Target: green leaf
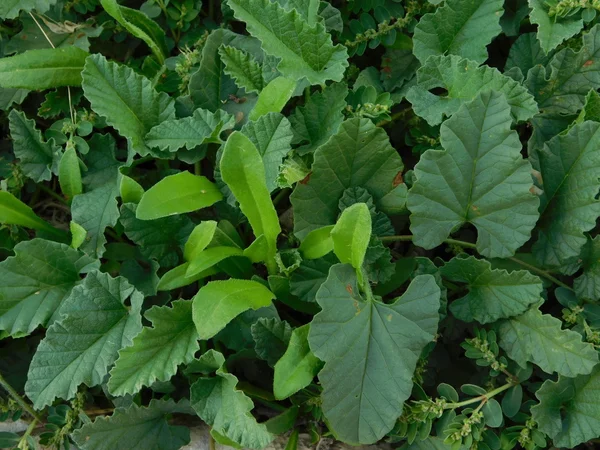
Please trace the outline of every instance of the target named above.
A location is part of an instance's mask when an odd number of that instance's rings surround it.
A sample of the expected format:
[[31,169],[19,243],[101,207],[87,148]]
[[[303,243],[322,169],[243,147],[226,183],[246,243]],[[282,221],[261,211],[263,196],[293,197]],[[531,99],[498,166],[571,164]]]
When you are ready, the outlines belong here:
[[133,203],[138,204],[140,201],[145,191],[141,185],[131,177],[122,174],[119,186],[119,193],[124,204],[125,203]]
[[424,15],[419,21],[414,32],[414,54],[423,64],[430,55],[445,55],[452,54],[481,63],[488,59],[487,46],[501,31],[499,21],[503,8],[504,0],[448,0],[433,13]]
[[193,298],[193,317],[200,339],[209,339],[223,329],[227,324],[241,313],[250,309],[256,310],[270,305],[274,295],[261,283],[255,281],[230,279],[222,281],[213,281],[202,287]]
[[298,183],[290,198],[294,209],[294,234],[302,240],[313,230],[336,223],[339,212],[338,204],[345,190],[352,187],[361,187],[367,190],[376,203],[397,186],[397,177],[403,170],[402,160],[395,149],[390,145],[388,136],[384,130],[374,125],[370,120],[355,118],[344,122],[335,135],[315,152],[311,176],[307,183]]
[[70,231],[72,236],[71,247],[75,249],[79,249],[79,248],[84,242],[87,235],[87,231],[80,225],[73,221],[71,221],[69,225],[70,227]]
[[466,283],[469,290],[468,294],[454,301],[450,306],[450,310],[454,316],[463,321],[468,322],[477,321],[484,324],[522,314],[532,305],[540,301],[543,288],[541,280],[526,270],[508,272],[502,269],[493,269],[489,261],[484,260],[463,254],[454,258],[444,265],[440,270],[443,277],[453,282]]
[[187,261],[191,261],[197,258],[202,251],[211,243],[217,229],[217,221],[204,221],[194,227],[184,247],[184,259]]
[[574,289],[578,299],[595,301],[600,299],[600,236],[596,236],[594,239],[588,238],[581,255],[583,272],[579,277],[574,280]]
[[120,176],[119,169],[123,164],[115,158],[116,144],[115,140],[111,135],[95,133],[88,142],[90,150],[87,154],[83,156],[85,165],[87,169],[83,175],[82,181],[84,185],[89,191],[110,184],[117,186]]
[[538,154],[541,174],[543,193],[541,197],[540,219],[536,228],[538,232],[538,239],[533,248],[533,252],[539,262],[546,266],[562,266],[578,256],[586,241],[585,233],[595,227],[597,218],[600,214],[600,201],[596,198],[600,187],[600,180],[596,172],[600,169],[600,155],[597,150],[600,145],[600,122],[585,122],[574,126],[566,135],[559,135],[550,140]]
[[365,203],[357,203],[343,210],[343,212],[331,232],[331,237],[333,242],[334,252],[341,263],[352,265],[357,271],[360,271],[365,258],[365,254],[371,237],[371,216],[368,208]]
[[123,136],[127,138],[133,150],[143,156],[150,154],[157,156],[144,142],[145,136],[153,127],[166,120],[175,118],[174,102],[167,94],[154,90],[151,81],[144,77],[135,73],[131,68],[110,62],[102,55],[96,54],[88,57],[82,74],[83,78],[82,84],[86,98],[90,101],[93,110],[98,114],[106,118],[106,122],[113,127]]
[[243,88],[247,93],[256,92],[260,92],[266,84],[263,78],[263,68],[254,58],[251,54],[231,46],[224,45],[219,48],[219,53],[221,60],[225,66],[223,71],[234,79],[238,87]]
[[28,95],[30,91],[26,89],[16,89],[0,88],[0,110],[7,111],[12,108],[13,104],[21,104],[25,99]]
[[368,444],[376,442],[392,429],[403,408],[403,404],[410,395],[413,383],[412,379],[416,364],[424,347],[432,341],[437,330],[440,291],[433,276],[427,275],[415,277],[404,294],[389,305],[370,297],[364,298],[360,293],[353,267],[347,265],[336,265],[331,268],[328,279],[318,291],[317,300],[323,310],[312,319],[309,336],[310,347],[316,356],[325,362],[324,369],[318,374],[323,390],[323,413],[334,434],[343,441],[354,444]]
[[186,170],[176,174],[165,177],[143,194],[136,211],[136,218],[143,220],[153,220],[173,215],[191,212],[208,207],[221,200],[223,196],[215,184],[209,181],[206,177],[194,175]]
[[69,147],[63,155],[60,161],[58,171],[59,184],[63,193],[67,199],[71,199],[77,195],[82,193],[83,188],[81,174],[79,159],[74,147]]
[[296,88],[297,82],[288,78],[281,77],[277,77],[270,82],[260,93],[256,104],[249,115],[249,120],[255,121],[266,114],[271,113],[279,113],[281,111],[292,96]]
[[4,191],[0,191],[0,223],[8,225],[17,225],[33,229],[40,230],[60,238],[64,238],[64,232],[55,228],[35,214],[31,208],[8,192]]
[[216,376],[211,378],[203,377],[198,379],[191,387],[191,402],[192,406],[202,420],[206,422],[216,432],[244,448],[261,449],[267,446],[274,438],[267,430],[265,425],[257,423],[251,412],[254,406],[251,399],[240,390],[235,389],[239,379],[227,372],[224,366],[225,360],[222,354],[214,350],[210,350],[200,358],[200,363],[216,371]]
[[416,180],[409,192],[407,205],[410,211],[411,228],[416,245],[429,249],[439,246],[452,232],[465,223],[473,224],[478,230],[477,250],[482,256],[506,258],[513,255],[517,249],[530,239],[531,231],[537,222],[539,199],[531,191],[533,187],[530,163],[520,155],[521,146],[517,132],[511,130],[512,123],[509,105],[502,93],[488,91],[481,94],[473,101],[460,107],[457,113],[441,126],[441,143],[445,150],[427,150],[415,167]]
[[531,22],[537,25],[537,36],[540,42],[542,49],[547,53],[554,49],[565,40],[580,32],[583,27],[583,21],[580,14],[570,15],[566,17],[550,16],[549,11],[551,2],[546,2],[542,0],[527,0],[531,9],[530,18]]
[[62,86],[81,86],[82,79],[81,72],[88,53],[76,46],[70,46],[65,48],[30,50],[16,56],[0,58],[0,87],[7,88],[17,88],[35,90],[40,90],[54,88]]
[[144,41],[149,47],[160,65],[164,64],[165,57],[169,54],[165,37],[165,33],[159,25],[142,12],[137,10],[125,7],[119,5],[116,0],[99,0],[105,11],[130,33],[134,36]]
[[343,83],[335,83],[320,91],[312,94],[304,106],[297,107],[289,118],[294,134],[293,144],[303,144],[297,150],[300,155],[313,152],[327,141],[332,135],[336,134],[344,119],[343,111],[346,106],[345,99],[348,91],[347,86]]
[[267,188],[271,193],[277,186],[277,179],[282,161],[291,149],[291,142],[293,135],[290,123],[282,114],[276,113],[269,113],[262,116],[257,121],[248,121],[240,131],[249,138],[256,147],[262,157],[265,170]]
[[580,333],[566,329],[561,329],[562,321],[550,315],[541,313],[535,306],[523,314],[500,323],[498,330],[500,347],[506,352],[508,356],[524,368],[527,362],[532,362],[548,373],[556,372],[560,375],[571,377],[583,374],[588,374],[598,362],[598,354],[592,344],[583,342]]
[[[60,308],[60,312],[63,316],[61,320],[53,323],[38,347],[29,369],[25,391],[37,410],[52,404],[55,398],[70,399],[74,397],[80,384],[85,383],[89,388],[101,384],[110,367],[117,358],[118,350],[130,344],[132,339],[142,328],[140,311],[144,296],[135,290],[123,277],[111,278],[107,273],[91,272],[80,285],[76,286]],[[129,297],[131,305],[130,309],[124,303]]]
[[40,239],[20,242],[14,248],[15,256],[10,257],[0,263],[0,330],[5,330],[12,336],[21,336],[31,333],[40,325],[45,326],[59,318],[57,311],[74,286],[81,280],[79,274],[87,272],[96,265],[94,260],[66,245]]
[[600,398],[598,394],[600,387],[600,368],[596,368],[591,374],[570,378],[559,376],[558,381],[546,380],[536,393],[539,403],[531,408],[532,416],[541,431],[545,433],[552,439],[555,446],[563,448],[574,448],[580,444],[596,438],[600,435]]
[[221,246],[216,246],[204,250],[193,257],[190,261],[185,275],[187,279],[193,277],[205,271],[216,265],[225,259],[234,256],[243,256],[244,252],[240,249],[235,247]]
[[505,67],[505,72],[513,68],[518,68],[522,74],[527,75],[530,69],[531,69],[537,65],[545,66],[550,61],[552,54],[546,54],[542,49],[535,33],[530,33],[522,34],[513,44],[510,49],[508,58]]
[[301,243],[299,249],[302,254],[303,259],[315,259],[323,257],[334,249],[334,243],[331,234],[334,226],[330,225],[312,231],[307,235]]
[[[526,121],[538,113],[537,105],[532,95],[521,85],[516,81],[502,74],[496,69],[485,65],[480,67],[478,63],[452,55],[448,56],[431,56],[417,72],[417,85],[408,90],[407,99],[411,103],[416,114],[423,118],[431,125],[440,124],[445,116],[450,116],[459,110],[460,106],[464,103],[472,100],[483,91],[491,90],[495,92],[505,94],[511,110],[512,116],[518,121]],[[441,96],[428,92],[437,88],[441,88],[447,90],[447,95]]]
[[318,0],[276,0],[286,11],[290,11],[294,9],[299,13],[306,22],[311,26],[315,24],[319,18],[318,15],[320,5]]
[[133,403],[127,408],[116,408],[112,416],[102,416],[78,429],[73,434],[73,439],[82,450],[177,450],[190,442],[190,434],[188,426],[170,426],[167,420],[170,414],[178,412],[186,412],[172,400],[161,400],[153,399],[147,407],[141,407]]
[[310,325],[306,324],[293,330],[288,346],[283,355],[275,365],[274,372],[273,391],[276,399],[286,399],[300,390],[309,385],[322,367],[322,362],[311,352],[308,341]]
[[219,136],[222,131],[230,129],[234,126],[234,117],[221,110],[213,113],[205,109],[200,108],[195,110],[192,116],[181,119],[177,119],[167,120],[152,128],[146,136],[146,143],[148,147],[156,147],[163,151],[174,152],[184,147],[190,150],[199,145],[207,143],[221,143]]
[[282,357],[286,350],[287,346],[292,334],[292,329],[286,321],[282,321],[276,318],[259,318],[251,327],[251,331],[254,342],[254,347],[258,357],[267,362],[272,367]]
[[55,145],[53,140],[46,142],[43,140],[41,132],[37,128],[34,120],[28,120],[24,113],[13,109],[8,116],[11,136],[13,143],[13,150],[15,155],[20,161],[19,165],[24,174],[36,182],[47,181],[52,178],[52,174],[51,170],[58,156],[60,149]]
[[128,394],[135,394],[145,386],[150,386],[156,381],[168,381],[177,371],[178,365],[191,363],[194,358],[194,354],[199,350],[198,335],[192,319],[192,301],[177,300],[169,307],[153,307],[145,313],[145,317],[152,322],[153,328],[146,327],[134,338],[131,346],[121,349],[119,356],[114,367],[111,371],[108,386],[112,395],[121,396]]
[[51,6],[55,4],[57,0],[3,0],[0,4],[0,18],[5,19],[14,19],[18,17],[20,11],[30,12],[34,10],[41,14],[45,13]]
[[157,287],[157,291],[167,291],[183,287],[212,275],[218,273],[218,268],[213,267],[192,277],[187,277],[186,272],[189,266],[187,262],[172,269],[163,275],[160,280]]
[[334,46],[330,35],[326,32],[323,24],[319,23],[310,26],[296,10],[286,11],[280,5],[269,0],[227,0],[227,4],[233,11],[236,18],[246,23],[246,27],[250,34],[260,40],[264,51],[268,54],[281,59],[277,67],[284,77],[296,80],[306,78],[310,84],[323,84],[328,80],[340,81],[348,64],[347,60],[348,56],[346,48],[339,44]]
[[304,260],[300,265],[292,274],[290,278],[290,292],[301,300],[307,302],[316,302],[316,295],[320,287],[326,280],[331,266],[339,262],[333,253],[329,253],[323,257],[312,260]]

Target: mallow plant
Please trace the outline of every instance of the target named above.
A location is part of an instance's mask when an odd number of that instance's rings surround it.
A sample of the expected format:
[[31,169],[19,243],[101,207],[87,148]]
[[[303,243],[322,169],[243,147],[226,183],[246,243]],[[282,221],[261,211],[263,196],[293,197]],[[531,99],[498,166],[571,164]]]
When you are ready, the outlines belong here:
[[485,450],[587,448],[600,438],[600,199],[600,4],[595,0],[4,0],[0,1],[0,281],[0,421],[19,421],[21,432],[0,431],[0,448],[103,450],[176,450],[190,443],[192,428],[208,429],[210,444],[261,450],[275,443],[290,450],[338,441],[352,445],[385,443],[406,450]]

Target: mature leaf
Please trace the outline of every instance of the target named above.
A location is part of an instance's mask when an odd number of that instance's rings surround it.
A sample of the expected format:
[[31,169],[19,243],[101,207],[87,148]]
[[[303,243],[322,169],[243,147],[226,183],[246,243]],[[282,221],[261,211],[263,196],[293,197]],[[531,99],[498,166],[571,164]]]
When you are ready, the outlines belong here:
[[289,118],[294,133],[293,144],[302,144],[296,151],[301,155],[313,152],[327,141],[330,137],[336,133],[344,119],[344,116],[342,112],[346,105],[347,86],[343,83],[336,83],[327,87],[323,90],[312,94],[307,103],[303,106],[296,108],[294,112]]
[[254,406],[250,398],[241,391],[236,389],[238,379],[232,374],[228,373],[224,367],[225,359],[222,354],[214,350],[210,350],[201,357],[199,362],[203,365],[216,371],[216,376],[211,378],[203,377],[198,379],[191,387],[191,402],[192,406],[199,416],[216,432],[244,448],[261,449],[267,446],[274,438],[267,430],[266,425],[257,423],[251,412]]
[[527,75],[530,69],[538,65],[545,66],[550,61],[552,54],[546,54],[542,49],[535,33],[527,33],[521,35],[513,44],[510,49],[508,58],[505,65],[505,72],[516,67],[520,70],[523,75]]
[[[480,67],[478,63],[453,55],[448,56],[431,56],[417,72],[418,83],[408,91],[407,98],[412,104],[415,113],[422,117],[431,125],[440,124],[445,116],[450,116],[459,110],[460,106],[464,103],[472,100],[481,92],[489,90],[504,94],[510,106],[513,117],[518,121],[528,120],[538,112],[536,102],[530,93],[516,81],[502,74],[496,69],[485,65]],[[436,88],[441,88],[447,90],[447,95],[441,96],[428,92]]]
[[76,46],[38,50],[30,50],[16,56],[0,58],[0,87],[7,88],[17,88],[35,90],[40,90],[65,86],[79,86],[82,81],[81,72],[88,53]]
[[243,88],[247,93],[256,92],[260,92],[266,85],[263,75],[263,68],[254,58],[251,54],[231,46],[222,45],[219,49],[219,54],[224,65],[224,72],[233,78],[239,88]]
[[174,152],[184,147],[190,150],[199,145],[207,143],[221,143],[219,136],[222,131],[230,129],[234,126],[234,117],[219,109],[215,114],[205,109],[199,108],[194,111],[193,116],[180,119],[167,120],[152,128],[146,136],[146,143],[148,147],[157,147],[163,151]]
[[171,400],[159,400],[153,399],[147,407],[141,407],[133,403],[127,408],[117,408],[111,416],[100,416],[93,423],[88,423],[73,433],[73,438],[82,450],[177,450],[190,442],[189,427],[169,425],[167,421],[169,415],[176,412],[184,412],[182,407]]
[[558,135],[548,142],[542,151],[538,153],[542,181],[543,195],[541,196],[540,219],[536,228],[538,232],[538,239],[532,249],[539,262],[546,266],[562,266],[578,256],[586,241],[585,233],[595,227],[597,218],[600,214],[600,202],[597,198],[600,182],[597,172],[600,168],[600,155],[597,150],[600,145],[600,123],[588,121],[575,126],[565,135]]
[[90,271],[96,264],[92,259],[64,244],[38,239],[20,242],[14,248],[15,256],[10,257],[0,263],[0,330],[5,330],[12,336],[21,336],[31,333],[40,325],[45,326],[59,318],[57,311],[74,286],[81,280],[79,274]]
[[157,274],[160,267],[157,261],[140,258],[140,260],[134,259],[127,260],[122,263],[120,269],[119,274],[124,277],[139,291],[143,294],[148,297],[156,295],[158,290],[158,285],[160,280]]
[[591,374],[570,378],[559,376],[558,381],[546,380],[541,387],[535,394],[540,403],[531,408],[532,416],[541,431],[545,433],[552,439],[555,446],[563,448],[573,448],[600,435],[600,397],[598,393],[600,389],[600,368],[596,368]]
[[403,171],[403,164],[396,150],[390,145],[388,136],[384,130],[375,126],[370,120],[356,118],[344,122],[336,134],[315,152],[311,176],[307,183],[298,183],[290,198],[294,209],[294,234],[303,240],[310,231],[335,223],[339,212],[338,204],[346,188],[359,186],[367,190],[372,196],[376,203],[398,186],[397,177]]
[[156,381],[168,381],[177,371],[177,367],[181,364],[189,364],[194,358],[194,354],[199,350],[198,335],[192,319],[192,301],[177,300],[171,304],[172,308],[155,306],[145,313],[145,317],[152,322],[153,328],[146,327],[134,338],[131,346],[121,349],[119,356],[114,367],[111,371],[108,386],[112,395],[119,396],[137,393],[144,386],[149,386]]
[[83,87],[86,98],[90,101],[93,110],[98,114],[106,118],[107,123],[112,126],[122,135],[128,139],[132,150],[144,156],[150,153],[159,157],[144,142],[145,136],[153,127],[166,120],[175,118],[174,101],[164,92],[159,93],[153,88],[150,80],[134,72],[131,68],[108,61],[103,55],[96,54],[88,57],[82,74],[83,78]]
[[213,281],[202,287],[193,298],[193,317],[200,339],[209,339],[223,329],[227,324],[241,313],[250,309],[256,310],[270,305],[274,295],[262,284],[256,281],[231,279],[222,281]]
[[45,13],[51,6],[55,4],[57,0],[3,0],[0,4],[0,18],[5,19],[13,19],[17,17],[20,11],[30,12],[34,10],[41,14]]
[[[60,308],[63,318],[52,325],[37,349],[29,369],[25,391],[37,410],[51,404],[55,398],[70,399],[74,397],[79,385],[83,383],[90,387],[101,384],[110,367],[117,358],[118,350],[130,344],[132,339],[142,329],[140,312],[144,296],[135,290],[123,277],[111,278],[107,273],[91,272],[80,285],[76,286]],[[124,302],[129,298],[131,305],[130,309]]]
[[416,181],[409,192],[407,205],[411,213],[410,220],[415,244],[427,249],[437,247],[457,228],[465,223],[470,223],[478,229],[477,251],[487,257],[509,257],[530,238],[531,231],[537,222],[539,199],[531,191],[533,187],[530,163],[520,155],[521,146],[517,132],[511,130],[512,123],[509,105],[502,93],[488,91],[481,94],[473,101],[460,107],[457,113],[441,126],[441,143],[445,150],[429,150],[424,153],[415,168]]
[[24,113],[13,109],[9,115],[9,126],[15,155],[20,161],[19,166],[25,175],[36,182],[47,181],[51,179],[52,175],[51,169],[54,164],[60,149],[55,145],[53,139],[47,142],[43,140],[41,132],[36,128],[35,121],[27,119]]
[[371,235],[371,217],[369,209],[365,203],[357,203],[345,209],[344,209],[331,232],[331,237],[333,242],[334,252],[341,263],[352,265],[357,271],[361,270]]
[[600,236],[596,236],[594,239],[588,238],[581,255],[583,271],[583,274],[574,280],[574,289],[579,299],[596,301],[600,299]]
[[283,76],[294,80],[307,79],[310,84],[323,84],[328,80],[340,81],[348,64],[347,60],[348,56],[346,48],[339,44],[333,45],[330,35],[326,32],[323,24],[318,22],[312,26],[295,10],[287,11],[278,4],[267,0],[227,0],[227,4],[233,11],[236,18],[245,22],[249,33],[260,40],[264,51],[268,54],[281,59],[277,67]]
[[309,25],[314,25],[319,18],[318,14],[319,6],[319,0],[276,0],[286,11],[290,11],[293,9],[295,9]]
[[562,321],[550,315],[541,313],[535,306],[522,315],[501,322],[498,328],[499,344],[509,357],[524,368],[529,361],[535,364],[548,373],[556,372],[560,375],[571,377],[584,374],[589,374],[598,362],[598,354],[593,345],[589,343],[584,343],[580,334],[574,331],[566,329],[561,329]]
[[116,144],[115,139],[109,134],[104,134],[94,133],[88,142],[90,150],[87,154],[83,156],[84,162],[87,169],[84,174],[82,180],[83,184],[89,191],[110,184],[116,185],[119,177],[119,169],[123,164],[115,158]]
[[339,262],[334,255],[331,253],[320,258],[312,260],[304,260],[299,267],[292,274],[290,278],[290,292],[301,300],[308,302],[315,302],[317,293],[322,284],[326,281],[330,267]]
[[282,321],[276,318],[259,318],[251,327],[252,336],[254,340],[254,347],[257,354],[260,358],[266,361],[272,368],[285,352],[292,333],[292,329],[286,321]]
[[7,111],[15,104],[21,104],[25,99],[28,95],[30,91],[26,89],[0,88],[0,110]]
[[32,209],[9,192],[5,191],[0,191],[0,224],[9,225],[17,225],[32,229],[41,230],[59,239],[63,239],[65,235],[63,231],[55,228],[35,214]]
[[275,365],[274,372],[273,391],[276,399],[284,399],[289,397],[310,384],[319,371],[322,366],[322,362],[311,352],[308,341],[310,325],[306,324],[293,330],[288,346],[283,355]]
[[466,322],[477,321],[485,324],[524,313],[532,305],[539,302],[543,288],[541,280],[526,270],[508,272],[502,269],[492,269],[491,262],[462,254],[454,258],[444,265],[440,270],[443,277],[453,282],[466,283],[469,290],[468,294],[453,302],[450,306],[451,313],[459,319]]
[[500,16],[503,9],[504,0],[447,0],[443,6],[436,9],[434,13],[426,14],[419,20],[414,32],[414,54],[423,64],[430,55],[441,55],[454,54],[481,63],[488,59],[487,46],[501,31],[499,23]]
[[328,279],[318,291],[317,300],[323,310],[312,319],[309,336],[310,346],[316,356],[325,362],[324,369],[318,374],[323,390],[323,413],[335,435],[345,442],[356,444],[375,443],[392,429],[396,420],[402,411],[404,401],[411,395],[413,373],[423,348],[432,341],[437,330],[440,289],[431,275],[417,276],[403,295],[391,304],[384,304],[372,298],[364,298],[359,290],[354,269],[348,265],[337,265],[331,268]]
[[530,18],[531,22],[537,25],[537,36],[541,44],[542,49],[547,53],[554,49],[565,40],[577,34],[583,27],[583,20],[579,14],[571,15],[564,17],[550,16],[549,11],[551,3],[543,0],[527,0],[531,9]]

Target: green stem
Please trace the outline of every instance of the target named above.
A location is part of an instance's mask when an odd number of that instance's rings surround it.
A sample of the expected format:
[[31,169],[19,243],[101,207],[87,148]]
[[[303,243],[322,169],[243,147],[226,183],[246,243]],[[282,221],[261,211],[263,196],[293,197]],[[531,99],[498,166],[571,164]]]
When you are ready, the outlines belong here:
[[68,204],[67,200],[60,195],[53,191],[53,190],[42,184],[38,184],[39,189],[43,191],[55,199],[63,204]]
[[447,403],[444,407],[444,409],[454,409],[470,405],[476,403],[481,402],[482,404],[497,395],[515,386],[515,383],[509,382],[493,390],[479,396],[461,402],[453,403]]
[[198,161],[194,163],[194,174],[199,176],[200,174],[201,176],[201,166],[199,161]]
[[540,276],[545,278],[561,287],[565,288],[569,290],[573,290],[571,287],[557,279],[548,272],[541,269],[516,258],[512,257],[508,259],[518,264],[532,272]]
[[285,198],[290,194],[291,190],[292,189],[286,188],[281,190],[280,190],[276,196],[274,198],[272,202],[275,207]]
[[34,419],[41,423],[43,423],[42,419],[33,409],[14,389],[4,378],[0,373],[0,385],[19,405],[26,412]]
[[[38,420],[34,418],[23,435],[21,437],[19,443],[18,448],[22,448],[20,443],[26,443],[27,438],[31,435],[35,428],[38,422]],[[27,447],[22,447],[25,448],[29,448]]]

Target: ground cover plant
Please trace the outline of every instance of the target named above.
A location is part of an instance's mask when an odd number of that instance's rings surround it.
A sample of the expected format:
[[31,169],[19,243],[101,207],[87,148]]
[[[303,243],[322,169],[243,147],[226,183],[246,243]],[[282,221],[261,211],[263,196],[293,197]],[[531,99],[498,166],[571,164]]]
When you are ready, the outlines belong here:
[[211,443],[262,450],[281,434],[293,450],[302,432],[319,448],[332,439],[351,444],[387,443],[410,450],[592,448],[600,435],[600,241],[597,222],[600,215],[600,3],[596,0],[130,0],[1,0],[0,9],[0,267],[0,420],[24,420],[30,425],[24,433],[0,432],[0,448],[175,450],[190,442],[190,428],[203,421],[210,427]]

